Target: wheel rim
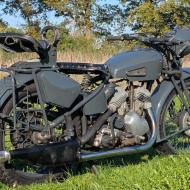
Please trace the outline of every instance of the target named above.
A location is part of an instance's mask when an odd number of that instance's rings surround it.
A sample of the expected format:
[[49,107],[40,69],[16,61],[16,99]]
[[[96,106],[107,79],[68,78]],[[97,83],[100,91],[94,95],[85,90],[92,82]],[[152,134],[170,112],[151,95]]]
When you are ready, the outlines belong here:
[[[183,117],[189,115],[186,110],[184,105],[181,100],[179,96],[179,95],[174,94],[172,97],[169,101],[166,107],[163,118],[163,136],[166,137],[174,133],[179,131],[181,129],[190,126],[189,123],[190,122],[184,123],[182,123],[182,120],[185,121]],[[189,131],[188,131],[180,134],[169,140],[168,141],[169,143],[177,152],[189,150],[190,146],[190,140]]]

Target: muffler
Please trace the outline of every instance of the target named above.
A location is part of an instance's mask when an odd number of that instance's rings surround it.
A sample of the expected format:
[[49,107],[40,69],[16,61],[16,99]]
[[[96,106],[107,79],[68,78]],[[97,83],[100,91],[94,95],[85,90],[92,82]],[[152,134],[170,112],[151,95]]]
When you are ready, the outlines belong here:
[[156,140],[156,120],[153,112],[151,108],[149,108],[148,107],[147,112],[149,116],[151,121],[152,133],[150,138],[146,144],[142,145],[134,146],[123,148],[114,149],[106,151],[99,152],[87,153],[81,153],[80,155],[80,159],[81,161],[85,161],[101,159],[118,156],[122,156],[127,155],[144,152],[146,151],[153,146]]
[[37,145],[33,147],[29,148],[22,149],[18,149],[11,151],[10,152],[11,159],[15,159],[28,161],[32,163],[37,164],[48,166],[57,165],[62,165],[66,163],[75,162],[73,161],[78,161],[78,154],[80,146],[78,142],[74,140],[72,140],[65,143],[55,143],[44,145]]

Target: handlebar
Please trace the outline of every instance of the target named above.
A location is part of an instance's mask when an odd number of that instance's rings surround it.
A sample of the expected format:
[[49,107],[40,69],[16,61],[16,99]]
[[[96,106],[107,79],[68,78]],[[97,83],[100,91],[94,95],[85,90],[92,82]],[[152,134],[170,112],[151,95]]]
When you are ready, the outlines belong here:
[[182,42],[172,39],[173,40],[166,38],[160,38],[152,37],[142,36],[134,34],[124,34],[120,36],[110,36],[106,39],[109,41],[120,41],[131,40],[135,40],[148,44],[161,44],[172,45],[170,46],[174,45],[178,45],[182,43]]

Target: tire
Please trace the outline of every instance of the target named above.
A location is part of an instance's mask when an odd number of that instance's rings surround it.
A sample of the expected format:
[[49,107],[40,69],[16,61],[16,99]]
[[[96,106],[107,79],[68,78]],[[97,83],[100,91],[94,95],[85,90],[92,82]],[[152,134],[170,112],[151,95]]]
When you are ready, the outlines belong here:
[[[169,95],[166,100],[162,109],[162,111],[160,115],[160,122],[159,129],[160,139],[162,139],[175,132],[183,127],[184,127],[182,122],[181,121],[185,111],[186,114],[187,112],[177,93],[175,89],[169,94]],[[186,133],[182,133],[174,138],[157,146],[157,152],[164,155],[177,154],[182,151],[190,149],[190,136],[185,134]],[[189,92],[190,88],[190,81],[188,80],[189,81],[185,81],[186,86]],[[181,143],[183,139],[185,139],[185,143]],[[182,89],[181,91],[183,93],[184,93]],[[173,112],[176,111],[176,113]],[[185,146],[182,145],[184,144]]]
[[[23,185],[27,185],[33,183],[41,183],[45,181],[50,179],[50,175],[49,174],[39,173],[30,173],[18,170],[9,166],[9,164],[6,164],[0,167],[0,181],[10,186]],[[28,92],[24,88],[18,92],[17,97],[17,102],[27,96],[27,92],[29,95],[36,94],[36,89],[34,84],[32,84],[28,86],[27,87]],[[1,111],[3,114],[8,115],[10,114],[12,109],[13,109],[12,103],[12,99],[9,99],[4,106]],[[3,150],[4,148],[4,140],[3,140],[5,136],[2,130],[0,130],[0,150]],[[5,125],[1,124],[0,128],[4,130],[4,126]],[[53,179],[53,177],[55,176],[51,175],[51,179]]]

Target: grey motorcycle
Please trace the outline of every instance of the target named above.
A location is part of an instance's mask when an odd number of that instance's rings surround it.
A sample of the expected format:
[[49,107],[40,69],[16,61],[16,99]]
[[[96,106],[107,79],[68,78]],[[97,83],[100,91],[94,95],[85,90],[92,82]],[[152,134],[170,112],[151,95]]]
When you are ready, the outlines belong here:
[[[39,55],[39,59],[19,62],[9,67],[1,66],[0,71],[8,73],[8,76],[0,80],[0,181],[11,185],[18,184],[26,184],[42,182],[50,177],[54,179],[64,177],[66,169],[81,162],[139,153],[144,152],[153,147],[163,154],[169,154],[187,150],[190,146],[190,68],[182,68],[182,58],[190,53],[190,29],[176,29],[162,37],[154,37],[149,34],[134,34],[108,37],[109,41],[137,40],[147,47],[115,55],[104,64],[57,62],[57,47],[60,37],[59,32],[56,28],[48,26],[42,30],[42,40],[36,40],[29,36],[15,33],[0,33],[0,47],[6,51],[13,52],[34,52]],[[47,35],[48,30],[54,30],[54,40],[48,42]],[[76,76],[81,80],[76,80]]]

